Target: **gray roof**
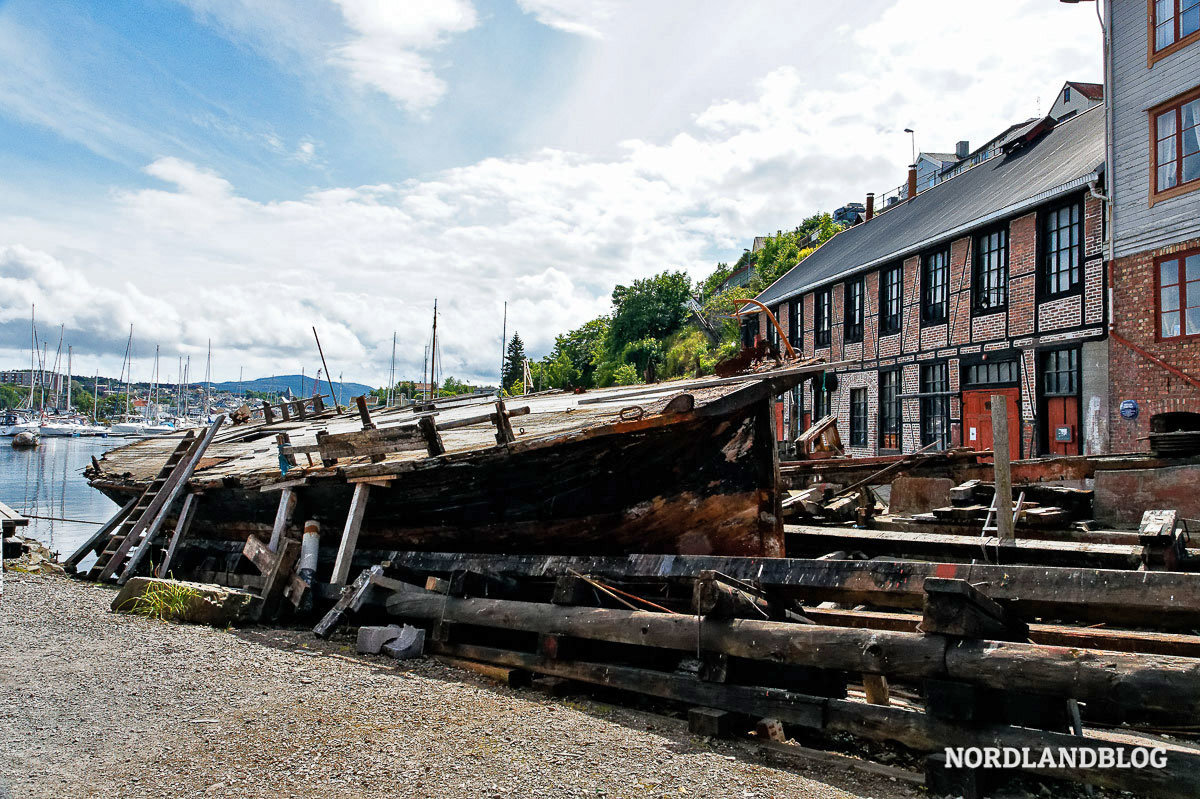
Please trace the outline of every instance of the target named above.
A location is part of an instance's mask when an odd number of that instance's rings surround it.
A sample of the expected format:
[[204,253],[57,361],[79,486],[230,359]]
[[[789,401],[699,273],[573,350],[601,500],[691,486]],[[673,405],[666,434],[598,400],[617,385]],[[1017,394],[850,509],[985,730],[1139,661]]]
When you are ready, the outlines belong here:
[[940,183],[868,221],[839,232],[760,294],[758,300],[769,305],[858,271],[910,255],[917,251],[961,236],[966,230],[1023,210],[1083,185],[1104,167],[1104,107],[1097,106],[1064,121],[1038,139],[1003,156],[990,159]]

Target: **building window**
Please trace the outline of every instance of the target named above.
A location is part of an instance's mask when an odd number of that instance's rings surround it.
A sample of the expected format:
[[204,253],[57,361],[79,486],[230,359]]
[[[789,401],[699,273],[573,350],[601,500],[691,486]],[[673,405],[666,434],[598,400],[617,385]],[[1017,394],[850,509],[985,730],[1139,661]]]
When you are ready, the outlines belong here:
[[902,314],[902,266],[898,264],[882,270],[880,280],[880,334],[890,334],[899,332],[901,328]]
[[922,365],[920,372],[920,384],[919,391],[923,395],[920,400],[921,446],[937,443],[937,449],[949,449],[949,394],[948,365],[943,362]]
[[949,249],[925,255],[922,261],[922,321],[931,324],[943,323],[947,320],[949,269]]
[[[768,316],[766,325],[767,331],[767,339],[770,344],[778,348],[780,343],[778,330],[776,326]],[[781,306],[777,306],[770,311],[777,321]]]
[[901,416],[902,412],[900,396],[900,369],[879,371],[879,436],[881,449],[896,450],[901,449]]
[[1152,52],[1158,53],[1171,48],[1178,43],[1182,45],[1190,37],[1196,36],[1200,30],[1200,0],[1153,0],[1153,45]]
[[860,276],[845,283],[844,298],[844,309],[845,313],[844,326],[844,342],[861,342],[863,337],[864,301],[864,287],[863,280]]
[[802,349],[802,343],[800,333],[801,327],[800,323],[801,301],[799,297],[790,301],[789,306],[789,312],[788,331],[789,341],[795,349]]
[[832,405],[832,392],[825,389],[823,379],[814,379],[812,386],[813,401],[812,420],[814,424],[830,414]]
[[1200,334],[1200,251],[1195,251],[1157,260],[1158,291],[1159,339],[1175,338]]
[[849,393],[850,407],[850,446],[864,447],[868,444],[867,421],[867,390],[863,388],[852,388]]
[[1043,362],[1043,396],[1075,396],[1078,392],[1078,352],[1075,348],[1046,352]]
[[973,281],[973,303],[976,310],[982,312],[990,312],[1003,309],[1007,302],[1008,254],[1008,232],[1005,227],[980,236],[976,242],[975,273]]
[[815,291],[814,300],[815,348],[829,347],[831,338],[830,332],[831,326],[831,298],[829,289]]
[[[1152,113],[1153,196],[1165,194],[1169,196],[1200,187],[1200,98],[1194,91],[1190,96],[1150,112]],[[1186,188],[1187,184],[1195,184]]]
[[1053,295],[1068,293],[1078,288],[1080,284],[1083,239],[1082,232],[1082,203],[1077,201],[1048,211],[1044,218],[1044,285],[1046,294]]
[[1002,360],[1000,361],[987,361],[966,366],[963,373],[963,382],[966,387],[976,387],[1016,383],[1018,382],[1018,364],[1016,360]]

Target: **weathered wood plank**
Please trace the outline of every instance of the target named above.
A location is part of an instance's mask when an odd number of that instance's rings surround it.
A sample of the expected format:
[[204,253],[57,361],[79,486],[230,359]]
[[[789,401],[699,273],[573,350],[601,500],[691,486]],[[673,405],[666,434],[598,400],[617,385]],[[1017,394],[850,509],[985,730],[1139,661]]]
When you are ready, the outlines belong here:
[[448,598],[430,594],[400,594],[389,599],[388,609],[391,614],[418,620],[465,624],[687,651],[706,650],[746,659],[899,677],[910,680],[939,677],[1033,693],[1115,703],[1135,715],[1144,711],[1185,717],[1200,712],[1200,662],[1187,658],[1082,650],[1009,642],[961,640],[947,647],[947,637],[749,620],[711,621],[675,614],[574,607],[505,600]]
[[1200,790],[1200,749],[1130,735],[1118,737],[1089,730],[1084,737],[999,725],[962,725],[933,718],[924,713],[900,708],[810,696],[773,688],[760,688],[705,682],[689,676],[624,666],[550,659],[541,656],[486,647],[431,642],[427,645],[434,651],[691,704],[778,719],[784,722],[827,732],[841,732],[876,740],[891,741],[925,752],[941,751],[947,746],[1028,748],[1039,755],[1043,749],[1076,748],[1096,749],[1103,747],[1123,750],[1127,762],[1132,748],[1163,746],[1168,750],[1164,769],[1049,769],[1033,772],[1117,789],[1176,799],[1192,799]]
[[713,570],[798,599],[899,608],[922,608],[926,576],[964,579],[995,600],[1004,602],[1024,616],[1123,623],[1148,629],[1200,628],[1200,574],[1046,567],[880,561],[835,561],[789,558],[766,558],[636,554],[624,557],[531,555],[478,555],[454,553],[405,552],[391,558],[396,566],[426,573],[443,573],[471,569],[521,577],[553,578],[571,571],[619,579],[691,581],[703,570]]
[[350,508],[345,524],[330,582],[335,585],[344,585],[347,581],[353,557],[355,552],[371,486],[367,483],[357,483],[354,488],[354,492]]

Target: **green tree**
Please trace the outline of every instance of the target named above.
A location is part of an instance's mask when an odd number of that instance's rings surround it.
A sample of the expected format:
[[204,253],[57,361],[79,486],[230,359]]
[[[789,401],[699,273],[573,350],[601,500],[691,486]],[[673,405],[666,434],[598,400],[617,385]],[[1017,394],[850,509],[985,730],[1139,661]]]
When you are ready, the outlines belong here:
[[611,294],[615,310],[609,332],[610,352],[619,352],[630,343],[648,338],[661,338],[679,329],[688,317],[687,302],[691,295],[691,281],[686,273],[665,271],[655,276],[635,281],[631,286],[618,285]]
[[[611,321],[608,317],[600,317],[590,321],[566,334],[557,337],[554,351],[551,356],[556,362],[560,354],[568,359],[575,372],[571,385],[587,388],[595,387],[595,374],[597,366],[604,358],[606,341]],[[566,388],[566,385],[554,385],[559,388]]]
[[455,396],[472,393],[474,391],[473,387],[466,383],[458,380],[451,376],[444,379],[439,389],[440,396]]
[[526,357],[524,345],[518,333],[515,331],[508,343],[501,378],[501,386],[507,391],[515,383],[523,380],[523,365]]

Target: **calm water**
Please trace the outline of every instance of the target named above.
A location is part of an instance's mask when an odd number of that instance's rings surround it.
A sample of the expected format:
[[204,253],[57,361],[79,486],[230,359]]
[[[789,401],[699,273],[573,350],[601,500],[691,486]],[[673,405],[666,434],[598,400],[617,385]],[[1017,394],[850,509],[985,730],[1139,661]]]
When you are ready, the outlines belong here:
[[38,448],[31,450],[12,449],[10,438],[4,437],[0,439],[0,501],[12,508],[31,516],[57,517],[53,519],[33,518],[23,534],[39,539],[65,558],[118,509],[117,505],[87,484],[82,473],[90,458],[122,444],[126,439],[43,437]]

